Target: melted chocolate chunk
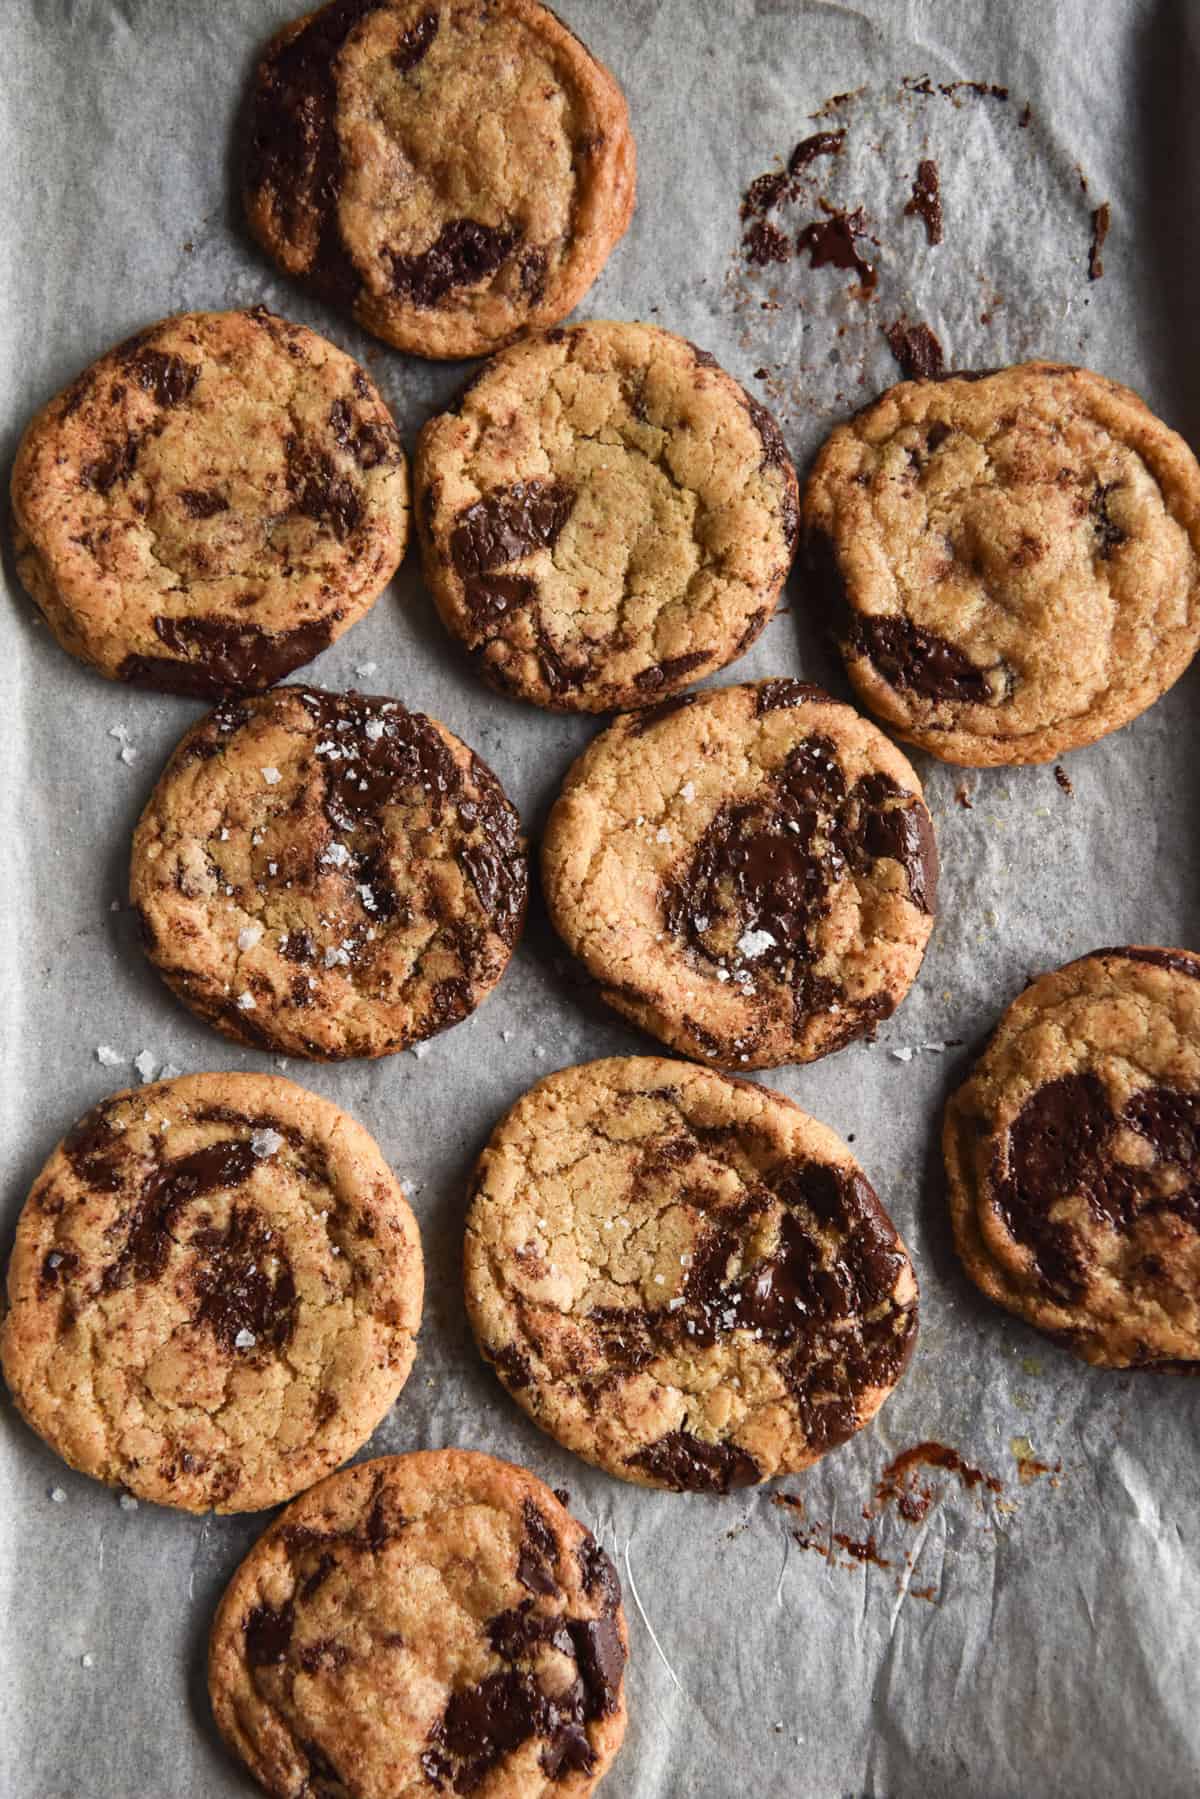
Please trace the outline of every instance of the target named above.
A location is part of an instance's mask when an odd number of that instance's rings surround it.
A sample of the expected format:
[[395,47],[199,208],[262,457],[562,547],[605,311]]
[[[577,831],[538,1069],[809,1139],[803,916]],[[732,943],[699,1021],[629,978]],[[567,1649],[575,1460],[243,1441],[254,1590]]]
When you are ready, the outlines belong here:
[[74,1251],[54,1249],[47,1253],[43,1260],[39,1275],[39,1292],[44,1295],[64,1284],[79,1270],[80,1258]]
[[944,354],[939,339],[928,326],[922,323],[912,324],[904,317],[882,328],[894,358],[907,379],[940,379],[944,372]]
[[1101,956],[1115,956],[1160,966],[1200,980],[1200,959],[1187,953],[1153,947],[1126,946],[1101,950],[1094,953]]
[[400,72],[407,73],[417,66],[426,55],[438,32],[439,26],[439,15],[435,10],[422,15],[417,22],[403,33],[391,59]]
[[478,576],[521,559],[540,547],[553,548],[570,514],[575,498],[573,489],[563,483],[551,482],[522,482],[496,490],[459,514],[450,538],[450,553],[456,569],[463,577]]
[[[341,397],[331,404],[329,422],[336,443],[351,454],[362,469],[369,470],[388,460],[395,460],[400,450],[398,437],[393,426],[385,421],[356,421],[350,403]],[[359,393],[360,398],[369,397],[370,391],[363,383],[365,391]],[[358,392],[359,372],[355,372],[355,385]]]
[[911,198],[906,204],[904,210],[906,216],[920,215],[924,223],[929,245],[939,245],[943,239],[943,216],[938,167],[935,161],[927,159],[919,162],[916,176],[913,181]]
[[169,617],[160,615],[154,619],[156,633],[174,656],[127,655],[119,668],[119,678],[128,683],[201,698],[225,694],[262,691],[324,650],[331,641],[333,620],[319,620],[280,633],[269,633],[252,624],[235,624],[216,616]]
[[610,1714],[617,1708],[626,1655],[615,1616],[607,1615],[595,1621],[572,1621],[567,1625],[584,1689],[583,1716],[588,1722]]
[[131,433],[121,443],[108,445],[101,456],[82,465],[80,475],[82,485],[99,493],[106,493],[119,481],[127,480],[134,471],[137,461],[139,438]]
[[518,230],[511,226],[491,226],[472,219],[462,218],[446,221],[433,244],[418,254],[385,253],[391,265],[392,288],[397,295],[419,308],[435,308],[452,290],[478,285],[496,272],[521,240]]
[[775,710],[796,707],[807,703],[829,700],[829,695],[816,684],[789,678],[777,678],[760,683],[757,692],[755,711],[758,717]]
[[684,1428],[669,1433],[627,1459],[628,1465],[640,1468],[668,1486],[671,1490],[726,1494],[732,1489],[755,1484],[760,1480],[762,1471],[747,1453],[728,1443],[707,1443]]
[[900,616],[857,616],[851,625],[850,644],[851,650],[870,659],[891,685],[931,700],[943,700],[963,704],[995,704],[986,671],[974,664],[958,646]]
[[293,434],[287,440],[285,447],[288,485],[295,497],[293,510],[332,530],[339,543],[345,542],[355,531],[361,522],[363,511],[362,491],[354,482],[340,473],[331,458],[323,449]]
[[278,1665],[286,1661],[294,1627],[294,1603],[290,1600],[277,1610],[265,1604],[255,1607],[247,1614],[243,1626],[246,1659],[250,1668]]
[[634,678],[634,684],[639,690],[649,693],[656,692],[669,682],[679,680],[694,672],[710,660],[711,652],[706,649],[676,656],[652,665],[641,671]]
[[464,582],[464,601],[472,620],[475,642],[481,638],[494,636],[516,611],[536,605],[539,594],[537,582],[531,576],[492,574],[467,576]]
[[144,390],[151,393],[161,407],[170,407],[178,404],[191,394],[199,377],[199,366],[176,354],[143,347],[132,358],[129,364],[130,372]]
[[247,1180],[258,1161],[248,1141],[231,1140],[217,1143],[164,1164],[148,1176],[129,1218],[125,1240],[115,1260],[106,1267],[100,1280],[102,1290],[109,1293],[129,1283],[156,1279],[166,1267],[173,1229],[181,1213],[196,1199],[212,1192],[235,1189]]
[[1108,496],[1125,485],[1119,481],[1102,484],[1097,480],[1089,504],[1089,511],[1097,544],[1097,553],[1102,560],[1108,560],[1114,550],[1127,541],[1128,533],[1111,519],[1108,508]]
[[[572,1755],[579,1766],[578,1738],[584,1734],[566,1706],[546,1697],[530,1673],[510,1666],[453,1695],[429,1737],[429,1746],[421,1757],[426,1778],[440,1790],[448,1783],[457,1794],[472,1794],[491,1770],[531,1738],[546,1736],[551,1759],[563,1736],[571,1737],[571,1749],[564,1747],[564,1756]],[[586,1738],[582,1736],[590,1767],[595,1761]]]
[[558,1584],[554,1573],[558,1560],[558,1547],[553,1534],[544,1516],[533,1501],[526,1499],[523,1504],[524,1533],[518,1553],[517,1578],[531,1593],[549,1596],[558,1593]]
[[247,183],[249,193],[267,191],[281,232],[295,242],[306,242],[313,217],[317,219],[317,241],[307,273],[318,289],[343,305],[351,305],[360,292],[363,280],[341,236],[338,205],[342,184],[342,158],[336,123],[337,105],[333,65],[355,26],[377,9],[380,0],[334,0],[304,21],[296,34],[273,42],[259,67],[253,101]]
[[70,1166],[81,1182],[98,1192],[117,1192],[123,1183],[122,1163],[124,1156],[119,1135],[112,1128],[111,1120],[115,1108],[113,1102],[106,1100],[84,1116],[67,1134],[63,1141],[63,1151]]
[[812,222],[801,230],[796,239],[797,253],[808,252],[813,269],[829,266],[856,271],[859,277],[859,295],[865,298],[873,292],[877,284],[877,271],[859,250],[859,243],[868,237],[864,211],[859,207],[851,211],[839,211],[826,207],[827,217]]
[[680,694],[660,701],[642,709],[627,719],[626,728],[629,735],[640,737],[655,725],[675,713],[693,704],[698,696],[694,694]]
[[221,494],[215,490],[181,489],[178,496],[181,504],[190,517],[198,519],[207,519],[229,510],[229,501]]
[[[796,744],[759,799],[723,806],[711,821],[683,872],[664,883],[662,901],[667,928],[705,960],[754,974],[767,971],[796,989],[798,1000],[824,1011],[839,994],[822,978],[812,987],[811,965],[818,959],[814,926],[827,914],[834,889],[848,872],[865,874],[879,857],[894,857],[905,870],[913,903],[932,911],[936,889],[936,855],[929,818],[921,802],[882,775],[864,776],[849,792],[832,741],[815,735]],[[755,950],[741,948],[747,936],[757,940]]]
[[576,1551],[585,1591],[590,1598],[598,1591],[603,1592],[605,1611],[615,1612],[620,1602],[621,1590],[616,1570],[610,1558],[591,1533],[587,1532]]
[[[224,1232],[209,1228],[194,1233],[192,1245],[203,1257],[195,1288],[200,1301],[195,1322],[208,1326],[227,1354],[254,1347],[282,1350],[294,1333],[299,1302],[289,1258],[273,1231],[252,1207],[234,1207]],[[255,1342],[246,1346],[243,1333],[249,1333]]]

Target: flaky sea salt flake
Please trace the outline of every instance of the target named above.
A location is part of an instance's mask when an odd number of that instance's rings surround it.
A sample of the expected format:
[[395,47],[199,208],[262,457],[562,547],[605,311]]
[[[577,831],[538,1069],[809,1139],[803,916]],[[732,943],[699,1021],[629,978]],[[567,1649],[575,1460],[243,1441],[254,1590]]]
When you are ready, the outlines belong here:
[[118,1052],[109,1045],[103,1044],[98,1046],[95,1053],[99,1063],[106,1067],[115,1067],[123,1065],[126,1059]]
[[261,767],[261,773],[265,783],[271,786],[279,783],[281,779],[280,771],[273,765]]

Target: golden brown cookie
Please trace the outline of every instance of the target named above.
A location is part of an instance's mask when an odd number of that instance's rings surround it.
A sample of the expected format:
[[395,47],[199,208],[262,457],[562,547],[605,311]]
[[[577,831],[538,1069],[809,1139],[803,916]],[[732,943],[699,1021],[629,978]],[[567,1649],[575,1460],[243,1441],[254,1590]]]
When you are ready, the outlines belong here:
[[552,921],[617,1010],[676,1049],[717,1066],[744,1069],[813,1060],[869,1032],[893,1011],[916,977],[933,924],[938,864],[932,828],[916,775],[905,759],[865,718],[806,683],[779,678],[682,697],[615,721],[572,766],[547,824],[542,873]]
[[482,1353],[533,1420],[570,1449],[623,1479],[665,1488],[720,1493],[806,1468],[869,1422],[908,1365],[917,1330],[917,1286],[905,1248],[858,1164],[833,1132],[772,1091],[685,1063],[652,1057],[609,1059],[553,1073],[524,1095],[497,1127],[478,1164],[466,1235],[465,1282],[468,1309]]
[[557,710],[627,710],[665,697],[734,660],[758,636],[774,609],[793,557],[798,519],[796,476],[776,422],[707,354],[683,339],[644,323],[590,322],[524,342],[500,354],[470,384],[455,409],[430,420],[422,432],[414,468],[425,575],[447,629],[469,649],[482,673],[501,690]]
[[956,1242],[967,1272],[985,1294],[1098,1366],[1200,1368],[1200,958],[1188,951],[1147,947],[1099,950],[1033,982],[1006,1012],[975,1069],[947,1106],[943,1140]]
[[9,1272],[0,1356],[13,1399],[28,1422],[71,1467],[151,1501],[192,1511],[247,1512],[278,1504],[329,1472],[363,1445],[402,1389],[413,1361],[424,1285],[417,1224],[395,1179],[369,1134],[337,1106],[282,1079],[252,1074],[202,1074],[161,1082],[110,1097],[85,1116],[50,1155],[20,1216]]
[[1087,369],[1032,363],[984,374],[902,383],[833,432],[817,460],[803,503],[809,555],[818,582],[829,586],[836,630],[851,679],[864,702],[903,738],[954,764],[1038,764],[1099,738],[1134,719],[1179,678],[1200,643],[1200,469],[1189,448],[1129,390]]
[[228,1743],[274,1799],[318,1795],[387,1799],[438,1793],[493,1799],[582,1799],[598,1786],[624,1739],[627,1638],[618,1579],[608,1556],[549,1489],[525,1470],[480,1453],[448,1449],[368,1461],[328,1479],[291,1505],[251,1550],[221,1600],[210,1640],[209,1684],[216,1720]]
[[328,341],[259,307],[247,312],[183,314],[154,325],[107,353],[33,419],[18,450],[12,481],[17,571],[63,646],[110,678],[202,697],[263,689],[317,655],[369,609],[402,560],[408,529],[408,469],[391,416],[365,371]]
[[527,867],[519,820],[492,771],[443,725],[391,699],[290,686],[220,707],[188,731],[169,761],[133,836],[131,891],[147,953],[168,984],[199,1016],[237,1040],[290,1055],[325,1059],[393,1054],[462,1020],[501,979],[521,931],[527,898]]
[[580,302],[628,225],[634,206],[636,157],[624,98],[612,75],[546,7],[526,0],[337,0],[287,26],[269,44],[257,73],[251,105],[245,200],[253,233],[287,273],[302,276],[376,335],[404,350],[430,357],[472,356],[496,348],[524,330],[554,323]]

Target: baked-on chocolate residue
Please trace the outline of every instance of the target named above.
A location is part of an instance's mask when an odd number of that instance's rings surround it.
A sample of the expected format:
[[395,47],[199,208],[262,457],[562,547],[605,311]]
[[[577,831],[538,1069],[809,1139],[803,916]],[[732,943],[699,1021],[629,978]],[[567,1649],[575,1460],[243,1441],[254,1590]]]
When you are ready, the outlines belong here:
[[930,158],[919,162],[916,176],[913,181],[911,198],[905,205],[904,212],[906,216],[920,215],[924,223],[929,245],[939,245],[943,239],[943,214],[937,163]]
[[904,1451],[892,1460],[883,1471],[876,1490],[876,1503],[881,1506],[895,1503],[902,1517],[911,1524],[923,1521],[934,1498],[932,1489],[919,1484],[916,1471],[926,1466],[954,1474],[969,1491],[982,1485],[992,1493],[1002,1492],[1003,1484],[998,1478],[968,1464],[956,1450],[935,1441],[923,1441]]
[[819,268],[827,266],[854,270],[859,276],[859,286],[854,291],[859,298],[867,298],[877,286],[877,273],[874,267],[859,251],[859,242],[865,240],[876,242],[867,231],[865,214],[861,206],[849,211],[835,209],[822,199],[821,205],[827,216],[822,220],[814,220],[800,231],[796,240],[797,253],[809,252],[811,268]]
[[925,323],[911,323],[903,317],[881,328],[890,348],[906,379],[937,379],[944,373],[944,354],[939,339]]
[[795,146],[788,159],[788,174],[794,176],[819,157],[841,153],[844,146],[847,131],[843,128],[832,131],[821,131],[807,137]]
[[266,690],[286,674],[311,660],[330,644],[334,619],[327,618],[272,634],[257,626],[213,616],[171,617],[160,614],[154,618],[155,632],[173,656],[128,655],[119,667],[119,679],[134,685],[147,685],[163,691],[204,698]]
[[850,650],[871,660],[892,686],[919,694],[926,699],[981,704],[995,703],[987,671],[975,665],[960,648],[943,638],[918,626],[902,615],[856,615],[852,622],[849,635]]
[[1091,212],[1092,233],[1088,257],[1088,280],[1094,281],[1102,277],[1104,273],[1102,250],[1111,225],[1111,204],[1106,201]]
[[791,241],[785,233],[768,220],[757,220],[749,226],[743,238],[743,246],[747,259],[753,266],[765,267],[773,263],[782,264],[787,262],[791,255]]

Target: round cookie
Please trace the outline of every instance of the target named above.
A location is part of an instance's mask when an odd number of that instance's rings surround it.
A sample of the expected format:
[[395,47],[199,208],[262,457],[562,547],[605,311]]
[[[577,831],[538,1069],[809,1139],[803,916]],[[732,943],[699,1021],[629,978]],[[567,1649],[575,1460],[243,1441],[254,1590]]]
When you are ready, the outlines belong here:
[[219,707],[190,730],[174,751],[139,822],[133,841],[130,888],[147,953],[170,987],[201,1017],[235,1040],[290,1055],[326,1059],[393,1054],[462,1020],[488,995],[507,967],[523,923],[529,878],[518,816],[489,768],[442,724],[386,698],[292,686]]
[[938,866],[932,827],[913,768],[871,723],[809,684],[778,678],[681,697],[614,722],[573,765],[550,815],[544,839],[543,880],[552,921],[615,1009],[671,1046],[712,1065],[743,1069],[814,1060],[869,1032],[893,1011],[915,979],[933,924]]
[[904,1245],[848,1148],[831,1131],[771,1091],[678,1061],[656,1058],[612,1058],[552,1074],[523,1096],[495,1130],[477,1168],[466,1237],[465,1282],[468,1309],[482,1353],[532,1420],[570,1449],[622,1479],[671,1489],[720,1493],[806,1468],[869,1422],[907,1367],[917,1331],[917,1286]]
[[13,1398],[28,1423],[72,1467],[147,1500],[192,1511],[242,1512],[277,1505],[330,1471],[360,1448],[392,1405],[411,1369],[422,1303],[423,1267],[417,1227],[398,1184],[367,1131],[332,1103],[279,1078],[247,1074],[201,1074],[156,1083],[110,1097],[82,1119],[54,1151],[35,1182],[20,1218],[8,1274],[8,1307],[0,1334],[0,1358]]
[[903,737],[950,763],[977,765],[1040,763],[1099,738],[1136,718],[1180,676],[1200,643],[1200,469],[1189,448],[1129,390],[1086,370],[1038,362],[988,373],[900,384],[833,432],[818,458],[803,501],[810,562],[816,581],[827,587],[851,681],[865,704]]
[[797,479],[776,422],[707,354],[682,338],[642,323],[591,322],[526,341],[504,352],[473,379],[455,409],[430,420],[422,431],[415,464],[416,499],[425,574],[446,627],[469,649],[482,673],[500,690],[557,710],[627,710],[664,697],[732,662],[759,635],[775,607],[792,560],[798,525]]
[[607,1555],[546,1486],[524,1470],[476,1452],[448,1449],[364,1462],[325,1481],[292,1504],[250,1551],[221,1600],[210,1639],[209,1684],[216,1721],[228,1743],[268,1793],[280,1799],[323,1793],[378,1799],[437,1792],[489,1799],[582,1799],[598,1786],[624,1739],[627,1636],[617,1575]]
[[244,198],[252,231],[279,265],[352,314],[362,326],[399,348],[428,357],[465,357],[492,351],[524,330],[554,323],[580,302],[629,224],[634,205],[636,157],[624,96],[610,73],[547,8],[528,0],[338,0],[280,30],[260,62],[251,100]]
[[1187,951],[1137,946],[1097,951],[1033,982],[1006,1012],[970,1077],[946,1107],[943,1141],[956,1243],[967,1272],[985,1294],[1097,1366],[1200,1369],[1200,958]]
[[18,449],[12,480],[16,569],[62,646],[109,678],[200,697],[263,689],[317,655],[371,607],[403,557],[408,531],[408,469],[391,416],[364,370],[328,341],[259,307],[249,311],[185,314],[162,321],[108,352],[33,418]]

